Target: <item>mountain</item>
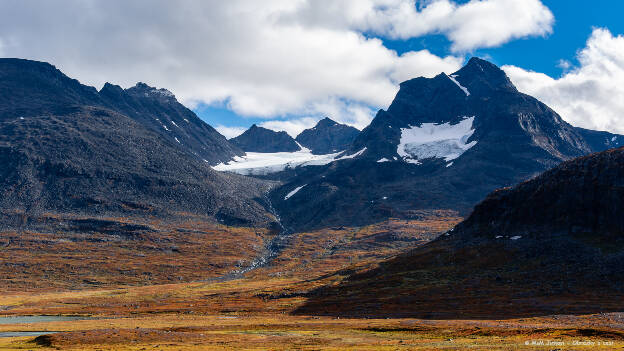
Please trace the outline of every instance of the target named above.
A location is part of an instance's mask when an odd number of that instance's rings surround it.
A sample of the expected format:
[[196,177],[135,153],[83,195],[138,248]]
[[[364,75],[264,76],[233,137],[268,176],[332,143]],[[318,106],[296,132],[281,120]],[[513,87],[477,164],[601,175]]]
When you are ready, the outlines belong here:
[[[273,222],[273,216],[265,209],[263,197],[272,184],[268,182],[215,171],[204,161],[171,137],[162,137],[165,132],[146,121],[150,115],[167,123],[176,121],[178,117],[186,116],[194,126],[174,132],[181,137],[187,133],[191,141],[192,133],[212,130],[203,126],[174,101],[173,97],[161,90],[162,97],[147,96],[141,97],[138,89],[154,90],[141,85],[124,92],[118,90],[119,95],[127,98],[128,104],[112,103],[113,99],[66,76],[50,64],[19,59],[0,59],[0,174],[0,219],[3,225],[10,225],[15,218],[24,216],[32,218],[60,215],[117,216],[156,216],[160,218],[182,215],[206,216],[229,224],[250,225],[266,225]],[[150,105],[147,100],[163,99]],[[120,112],[126,110],[131,116]]]
[[595,152],[604,151],[610,149],[622,146],[624,145],[624,136],[603,131],[598,131],[575,127],[575,129],[585,140],[588,144],[594,153]]
[[134,88],[125,90],[107,82],[99,93],[95,88],[82,85],[76,80],[68,77],[48,63],[18,59],[0,59],[0,77],[3,81],[1,88],[3,104],[0,108],[0,120],[4,117],[46,113],[62,113],[69,107],[79,105],[100,106],[128,116],[172,142],[178,144],[179,148],[192,155],[211,164],[229,161],[236,156],[242,156],[244,152],[230,143],[212,127],[202,121],[192,112],[178,102],[172,94],[164,89],[156,89],[139,82]]
[[324,118],[317,123],[315,127],[305,130],[298,135],[295,139],[298,143],[307,148],[314,154],[327,154],[334,153],[345,150],[349,147],[359,132],[356,128],[335,122],[329,118]]
[[[472,161],[485,157],[508,163],[528,162],[550,167],[563,160],[582,155],[594,151],[577,130],[564,121],[551,109],[534,98],[518,92],[504,72],[491,63],[473,57],[462,69],[450,75],[442,73],[431,79],[420,77],[401,83],[399,92],[387,111],[380,111],[372,122],[354,142],[351,151],[368,148],[364,156],[377,160],[399,158],[408,162],[419,163],[443,159],[448,162],[459,157]],[[496,149],[504,149],[503,153],[491,154]]]
[[108,107],[134,119],[140,123],[156,132],[169,141],[177,144],[189,153],[211,164],[226,162],[237,156],[241,156],[245,153],[239,148],[228,142],[226,138],[209,125],[202,121],[190,110],[178,102],[173,94],[165,89],[157,89],[149,86],[144,83],[138,83],[133,87],[125,90],[118,86],[106,83],[99,93]]
[[261,127],[258,127],[255,123],[251,127],[242,134],[237,137],[230,139],[230,142],[246,152],[272,153],[281,152],[290,152],[299,151],[301,148],[292,137],[283,131],[278,132]]
[[381,264],[378,268],[352,276],[343,284],[318,290],[298,313],[339,314],[343,316],[394,316],[436,318],[505,318],[551,314],[585,314],[623,310],[624,302],[624,220],[621,215],[624,210],[624,147],[572,160],[514,187],[497,190],[480,203],[466,220],[432,242]]
[[[285,225],[296,230],[338,225],[364,225],[392,217],[410,218],[414,210],[449,209],[465,215],[491,191],[499,187],[510,186],[534,176],[569,159],[602,150],[613,145],[604,143],[605,136],[617,142],[621,136],[608,135],[572,127],[550,108],[531,96],[518,92],[504,72],[492,63],[473,57],[462,69],[450,75],[442,73],[430,79],[421,77],[401,83],[399,91],[387,111],[381,110],[369,125],[356,138],[345,154],[358,156],[352,159],[299,171],[290,181],[272,192],[271,198]],[[302,187],[296,195],[285,199],[286,194],[298,187]]]

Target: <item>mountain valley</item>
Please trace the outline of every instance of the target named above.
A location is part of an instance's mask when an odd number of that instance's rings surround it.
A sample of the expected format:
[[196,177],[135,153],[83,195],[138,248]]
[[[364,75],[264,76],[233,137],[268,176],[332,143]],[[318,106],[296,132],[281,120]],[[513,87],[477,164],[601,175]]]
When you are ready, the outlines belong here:
[[[326,117],[295,137],[256,125],[229,140],[178,101],[171,92],[139,83],[127,89],[107,82],[99,91],[68,77],[48,63],[17,59],[0,59],[0,310],[4,316],[51,315],[94,317],[32,325],[0,323],[0,349],[189,349],[205,344],[209,348],[340,349],[489,349],[496,343],[513,350],[530,338],[552,338],[569,342],[587,335],[622,348],[624,222],[622,218],[624,136],[574,127],[541,101],[518,91],[501,68],[474,57],[459,72],[403,81],[393,102],[361,131]],[[6,333],[43,331],[40,336],[1,336]]]

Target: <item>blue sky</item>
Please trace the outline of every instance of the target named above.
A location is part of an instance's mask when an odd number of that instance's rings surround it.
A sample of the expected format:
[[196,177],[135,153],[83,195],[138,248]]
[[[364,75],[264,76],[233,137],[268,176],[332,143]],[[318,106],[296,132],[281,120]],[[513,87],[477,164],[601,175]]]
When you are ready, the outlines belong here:
[[[624,34],[624,22],[621,17],[624,12],[624,1],[595,0],[590,3],[578,0],[545,0],[541,2],[551,10],[555,18],[552,33],[545,36],[530,37],[510,41],[497,47],[474,50],[464,55],[466,60],[472,56],[478,56],[489,60],[498,65],[513,65],[532,71],[541,72],[557,79],[569,69],[561,66],[562,59],[573,66],[578,66],[577,53],[585,44],[593,29],[597,27],[609,29],[614,35]],[[255,123],[267,122],[267,117],[241,116],[229,109],[226,101],[210,105],[199,104],[194,110],[201,118],[210,124],[231,127],[248,127]],[[382,37],[384,46],[395,51],[399,54],[426,49],[439,56],[452,54],[450,49],[451,43],[444,35],[437,34],[407,39],[390,39]],[[280,119],[294,118],[293,114],[274,117]],[[457,3],[467,3],[467,0]]]
[[155,87],[168,89],[184,104],[229,138],[255,123],[276,130],[285,130],[294,136],[325,116],[364,129],[378,109],[387,108],[398,90],[399,82],[418,76],[432,77],[441,72],[452,73],[473,55],[488,59],[502,67],[519,90],[541,99],[574,126],[624,133],[624,22],[620,18],[624,10],[624,1],[532,0],[240,0],[216,1],[194,0],[109,0],[105,1],[59,0],[54,2],[34,1],[0,1],[0,57],[16,57],[50,62],[69,76],[99,89],[106,81],[128,88],[140,81]]

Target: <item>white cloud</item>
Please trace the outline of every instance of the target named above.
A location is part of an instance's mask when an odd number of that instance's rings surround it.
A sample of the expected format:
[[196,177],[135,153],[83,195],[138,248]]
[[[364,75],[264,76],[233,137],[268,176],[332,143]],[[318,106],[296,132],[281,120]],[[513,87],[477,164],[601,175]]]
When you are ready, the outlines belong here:
[[452,49],[458,52],[469,51],[477,48],[498,46],[511,40],[531,36],[542,36],[551,33],[554,20],[552,12],[538,0],[474,0],[461,4],[448,0],[432,0],[423,2],[417,7],[414,0],[317,0],[306,2],[298,10],[295,16],[285,18],[289,20],[336,28],[346,27],[363,31],[368,31],[393,38],[404,39],[431,34],[444,34],[452,43]]
[[264,122],[259,124],[262,127],[276,131],[286,131],[291,137],[295,138],[299,134],[305,129],[311,128],[315,126],[319,119],[311,117],[304,117],[302,118],[297,118],[286,120],[273,120]]
[[0,38],[12,38],[4,48],[6,55],[52,62],[67,74],[98,88],[108,81],[128,87],[139,81],[171,90],[185,104],[228,102],[228,107],[238,114],[269,118],[306,115],[321,117],[322,111],[315,110],[315,106],[324,106],[329,101],[348,100],[361,106],[384,107],[391,102],[401,80],[421,75],[432,76],[444,70],[458,69],[464,58],[454,56],[438,57],[426,51],[412,52],[400,55],[384,46],[380,39],[366,37],[356,29],[344,27],[332,27],[283,20],[287,15],[295,13],[312,0],[239,0],[217,1],[186,0],[178,2],[162,0],[115,0],[99,1],[63,0],[62,5],[57,2],[17,1],[0,1]]
[[[452,72],[459,69],[464,59],[462,55],[439,57],[426,50],[407,52],[401,55],[385,47],[380,39],[367,37],[363,33],[396,38],[408,38],[434,33],[447,35],[456,51],[501,44],[514,38],[546,34],[551,30],[552,14],[539,0],[472,0],[461,5],[449,0],[263,0],[237,0],[219,1],[185,0],[173,2],[165,0],[113,0],[101,1],[69,0],[50,2],[8,0],[0,2],[0,55],[48,61],[84,83],[99,87],[108,81],[128,87],[139,81],[171,90],[185,105],[224,103],[237,114],[272,119],[265,124],[294,134],[325,116],[361,129],[369,123],[377,109],[387,107],[396,93],[400,82],[418,76],[432,77],[440,72]],[[218,126],[225,135],[232,136],[241,130]]]
[[246,128],[240,127],[229,127],[221,125],[216,125],[218,126],[214,126],[214,128],[228,139],[230,139],[240,135],[241,134],[246,130]]
[[536,97],[558,112],[564,119],[573,125],[593,129],[624,133],[624,75],[624,35],[613,36],[607,29],[598,28],[594,30],[587,42],[586,47],[579,51],[578,56],[579,66],[570,70],[558,79],[554,79],[544,74],[525,70],[514,66],[502,67],[520,91]]
[[314,127],[319,120],[325,117],[328,117],[336,122],[349,125],[361,130],[369,124],[377,111],[368,106],[355,102],[350,102],[334,98],[331,98],[314,103],[306,113],[310,114],[306,117],[299,117],[286,120],[271,120],[259,124],[263,127],[277,131],[285,131],[294,138],[305,129]]

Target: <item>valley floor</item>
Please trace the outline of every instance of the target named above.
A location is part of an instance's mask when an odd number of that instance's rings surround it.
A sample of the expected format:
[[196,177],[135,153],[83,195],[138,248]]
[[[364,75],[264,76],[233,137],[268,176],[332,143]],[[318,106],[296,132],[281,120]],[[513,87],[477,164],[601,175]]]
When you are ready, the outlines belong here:
[[[9,311],[16,314],[51,314],[88,315],[94,319],[12,325],[8,324],[0,325],[0,333],[34,331],[44,334],[36,338],[32,336],[0,338],[0,350],[39,349],[100,350],[181,350],[192,349],[215,350],[229,349],[244,350],[429,350],[437,349],[520,350],[611,350],[624,348],[624,314],[619,313],[579,316],[552,316],[506,320],[433,320],[411,319],[349,319],[309,316],[291,316],[288,312],[306,300],[289,291],[304,290],[315,283],[285,278],[260,280],[242,279],[218,283],[192,283],[105,290],[7,296],[0,298],[0,304],[13,307]],[[45,334],[51,331],[60,333]]]
[[[624,348],[624,313],[615,313],[575,316],[562,315],[503,320],[486,320],[363,319],[292,315],[293,311],[307,301],[309,292],[321,286],[338,284],[353,272],[370,269],[382,260],[427,242],[461,220],[449,213],[440,212],[434,216],[412,221],[392,220],[377,225],[359,228],[332,228],[318,232],[297,234],[287,238],[289,245],[275,255],[272,264],[252,270],[244,275],[219,279],[213,274],[197,282],[200,268],[177,271],[184,282],[167,283],[169,275],[157,262],[169,256],[169,265],[184,265],[187,260],[199,260],[203,245],[214,244],[201,236],[216,235],[223,241],[222,228],[207,228],[183,239],[172,231],[161,251],[159,242],[153,241],[139,256],[126,254],[130,243],[120,239],[107,246],[108,254],[97,254],[96,246],[89,246],[92,252],[80,250],[74,239],[57,237],[48,244],[58,249],[49,251],[49,256],[28,261],[26,253],[40,237],[32,233],[23,242],[15,235],[2,250],[0,270],[5,280],[0,287],[0,315],[11,316],[43,315],[84,316],[90,319],[11,324],[0,319],[0,350],[49,349],[88,350],[182,350],[191,349],[214,350],[232,349],[241,350],[457,350],[611,350]],[[151,285],[134,286],[138,273],[125,282],[122,269],[129,264],[138,272],[159,269]],[[90,276],[87,286],[72,284],[84,274],[91,258],[114,269],[102,269],[98,276]],[[216,255],[224,264],[233,260],[240,250],[230,249]],[[66,260],[76,266],[72,274],[61,275]],[[49,268],[48,276],[29,274],[29,270]],[[267,233],[238,232],[238,236],[266,237]],[[10,332],[34,332],[26,336],[1,337]],[[261,253],[260,248],[250,248],[251,252]],[[9,265],[11,258],[21,264]],[[45,267],[44,258],[53,262]],[[37,284],[30,281],[34,277],[40,280]],[[20,287],[32,287],[27,293]]]

